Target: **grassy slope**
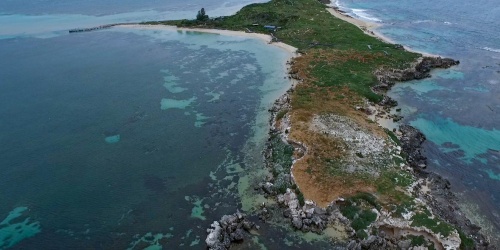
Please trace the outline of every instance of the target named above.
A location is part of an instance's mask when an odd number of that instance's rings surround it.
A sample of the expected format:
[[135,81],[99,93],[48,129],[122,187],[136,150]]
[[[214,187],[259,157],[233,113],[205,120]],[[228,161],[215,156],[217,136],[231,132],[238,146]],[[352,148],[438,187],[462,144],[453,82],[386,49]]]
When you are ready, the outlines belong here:
[[[248,5],[232,16],[217,18],[204,22],[189,20],[152,22],[148,24],[163,24],[187,27],[212,28],[243,31],[247,29],[261,33],[269,33],[262,25],[275,25],[281,27],[273,34],[281,41],[298,48],[302,55],[294,60],[292,72],[303,80],[291,95],[293,109],[287,112],[294,126],[290,138],[308,145],[308,154],[294,167],[294,175],[306,198],[315,200],[318,204],[323,205],[340,196],[349,196],[367,192],[377,197],[377,209],[381,206],[399,216],[406,211],[415,209],[413,199],[403,191],[412,181],[412,176],[398,167],[401,160],[397,159],[387,166],[373,166],[382,169],[379,176],[375,177],[362,173],[348,173],[342,170],[342,143],[331,138],[311,131],[309,123],[313,115],[332,114],[348,116],[369,132],[388,138],[387,134],[375,124],[368,121],[365,114],[352,108],[358,105],[363,106],[365,98],[376,103],[382,97],[369,89],[377,83],[373,72],[380,68],[407,68],[422,55],[405,51],[365,34],[357,27],[334,17],[326,11],[324,5],[315,0],[273,0],[267,3]],[[369,206],[358,211],[368,211]]]

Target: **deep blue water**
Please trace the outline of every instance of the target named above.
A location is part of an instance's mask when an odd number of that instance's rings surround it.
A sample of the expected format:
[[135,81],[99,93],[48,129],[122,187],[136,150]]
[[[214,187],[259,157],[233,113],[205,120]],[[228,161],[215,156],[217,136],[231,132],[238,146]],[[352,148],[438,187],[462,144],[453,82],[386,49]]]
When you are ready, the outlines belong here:
[[407,1],[339,0],[338,4],[355,17],[382,24],[378,31],[394,41],[408,46],[416,50],[453,58],[461,61],[461,65],[445,70],[434,70],[432,78],[398,84],[388,94],[399,102],[405,116],[404,122],[413,125],[422,131],[428,139],[424,146],[430,163],[429,169],[440,173],[451,180],[455,190],[461,194],[460,201],[469,211],[469,216],[498,240],[500,225],[500,44],[500,7],[497,1],[489,0],[471,1]]

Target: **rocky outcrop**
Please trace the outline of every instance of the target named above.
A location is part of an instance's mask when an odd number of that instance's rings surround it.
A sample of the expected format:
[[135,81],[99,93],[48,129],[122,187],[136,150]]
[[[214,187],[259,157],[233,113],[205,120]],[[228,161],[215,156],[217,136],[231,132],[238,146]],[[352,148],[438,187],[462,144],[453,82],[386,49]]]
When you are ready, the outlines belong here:
[[406,248],[401,248],[394,244],[390,241],[387,239],[383,237],[371,235],[366,239],[360,241],[356,241],[354,240],[350,241],[346,248],[349,250],[374,250],[387,249],[385,250],[394,249],[404,249]]
[[[335,203],[325,209],[317,206],[311,201],[300,202],[296,193],[297,188],[286,166],[275,166],[272,162],[273,147],[268,147],[264,153],[266,164],[271,171],[279,169],[278,173],[261,183],[259,187],[266,195],[276,197],[281,208],[273,211],[281,210],[284,217],[288,218],[292,227],[303,232],[314,232],[321,233],[326,227],[334,222],[343,225],[350,239],[355,239],[348,243],[347,249],[411,249],[411,241],[404,238],[396,238],[385,234],[381,231],[375,235],[371,235],[365,239],[356,239],[356,233],[350,226],[351,222],[341,214]],[[444,179],[438,179],[436,175],[425,171],[427,164],[426,158],[423,154],[421,146],[426,138],[419,130],[405,124],[400,129],[402,135],[400,139],[402,151],[406,154],[409,164],[415,171],[415,176],[428,180],[431,191],[426,195],[420,195],[435,215],[455,225],[463,232],[475,240],[477,248],[482,249],[487,248],[487,240],[477,231],[481,228],[474,225],[461,214],[454,197],[450,190],[450,184]],[[447,68],[460,62],[450,59],[423,57],[411,69],[403,70],[380,70],[375,72],[380,84],[373,89],[385,92],[396,82],[429,77],[430,70],[434,68]],[[294,147],[296,151],[306,152],[307,148],[303,145],[296,145],[287,139],[291,126],[285,110],[291,110],[289,94],[293,91],[293,87],[289,92],[277,100],[270,110],[272,116],[270,121],[272,129],[269,136],[278,136],[284,142]],[[455,246],[461,242],[456,232],[450,237],[436,237],[430,230],[421,229],[442,246]],[[390,223],[373,223],[374,228],[391,225],[400,230],[407,232],[416,229],[410,225],[410,221],[406,221],[408,225],[400,228]],[[396,106],[397,102],[384,95],[381,105],[387,108]],[[266,206],[262,206],[259,216],[264,221],[268,219],[271,213]],[[290,78],[300,80],[296,72],[290,72]],[[280,187],[288,186],[293,188],[287,188],[285,193]]]
[[478,249],[487,249],[489,244],[487,239],[479,232],[482,227],[475,225],[467,218],[463,214],[457,202],[458,200],[451,189],[451,183],[446,179],[435,173],[429,172],[425,170],[427,165],[427,160],[423,153],[421,146],[426,139],[424,135],[417,129],[408,125],[400,126],[401,135],[400,139],[402,150],[406,155],[408,162],[419,178],[422,178],[429,190],[420,194],[420,198],[426,201],[426,204],[431,208],[432,212],[444,220],[452,224],[474,240]]
[[225,215],[218,221],[214,221],[211,226],[207,231],[208,235],[205,241],[207,245],[208,249],[215,250],[224,250],[229,249],[232,242],[238,242],[242,241],[247,233],[252,229],[256,227],[255,224],[246,219],[246,215],[238,211],[232,215]]
[[[426,171],[427,165],[427,158],[425,157],[421,147],[426,138],[424,134],[414,127],[407,125],[402,125],[399,129],[401,133],[400,139],[402,151],[406,156],[407,161],[414,171],[417,177],[422,179],[426,183],[430,190],[421,193],[420,198],[426,201],[432,212],[441,218],[455,226],[466,235],[472,238],[475,242],[476,249],[492,249],[484,235],[479,232],[481,228],[473,223],[463,215],[458,205],[456,197],[451,190],[451,185],[449,181],[434,173]],[[372,88],[375,92],[383,94],[383,99],[378,103],[383,109],[388,110],[393,107],[397,106],[397,102],[384,94],[387,91],[397,82],[425,78],[430,77],[431,70],[435,68],[448,68],[461,62],[449,58],[433,57],[422,57],[415,65],[407,69],[380,69],[374,72],[378,80],[378,84]]]
[[434,68],[448,68],[452,66],[457,65],[461,62],[449,58],[433,57],[423,57],[412,67],[405,69],[385,69],[385,68],[377,70],[374,73],[378,80],[378,84],[372,88],[375,92],[382,93],[387,91],[398,81],[407,81],[415,79],[421,79],[425,78],[430,77],[430,71]]
[[329,220],[329,216],[332,216],[331,212],[317,206],[311,201],[305,201],[305,205],[301,206],[296,194],[289,189],[287,189],[286,193],[278,195],[278,203],[285,208],[283,215],[287,218],[289,218],[294,228],[301,231],[306,232],[313,231],[311,232],[321,233],[325,229],[328,224]]
[[421,170],[425,169],[427,165],[427,158],[423,154],[421,147],[422,143],[426,140],[425,136],[417,129],[411,126],[407,125],[401,125],[399,129],[400,129],[402,135],[400,139],[402,151],[406,154],[408,162],[413,169],[417,172],[421,172]]
[[450,182],[446,179],[435,173],[426,173],[426,178],[425,180],[427,185],[431,189],[426,193],[422,193],[421,198],[426,201],[426,203],[432,211],[436,215],[455,226],[463,233],[475,241],[475,249],[498,249],[489,245],[489,241],[480,231],[481,227],[472,223],[467,217],[465,217],[458,204],[458,199],[452,191]]
[[[432,57],[424,57],[417,65],[415,69],[416,69],[416,75],[415,79],[419,79],[430,76],[429,72],[433,69],[436,68],[448,68],[452,66],[458,65],[460,62],[456,60],[450,58]],[[419,77],[421,78],[416,78]]]

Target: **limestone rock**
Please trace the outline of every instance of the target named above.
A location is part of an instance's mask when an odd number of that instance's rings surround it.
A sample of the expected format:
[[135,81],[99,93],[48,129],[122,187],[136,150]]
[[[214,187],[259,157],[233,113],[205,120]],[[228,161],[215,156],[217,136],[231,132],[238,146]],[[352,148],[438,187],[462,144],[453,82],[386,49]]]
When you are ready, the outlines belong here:
[[255,227],[255,224],[246,219],[246,215],[238,211],[234,214],[230,215],[225,215],[218,221],[214,221],[211,226],[207,231],[208,235],[205,241],[209,250],[224,250],[229,249],[231,242],[235,242],[244,240],[245,235],[245,231],[248,231]]

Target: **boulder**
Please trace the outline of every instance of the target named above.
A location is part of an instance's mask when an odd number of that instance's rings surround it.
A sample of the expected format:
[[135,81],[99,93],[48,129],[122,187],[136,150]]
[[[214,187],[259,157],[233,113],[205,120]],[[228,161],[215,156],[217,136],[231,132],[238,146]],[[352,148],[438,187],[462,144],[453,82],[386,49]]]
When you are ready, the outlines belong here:
[[245,231],[248,231],[255,227],[255,224],[246,219],[246,215],[238,211],[234,214],[230,215],[225,215],[218,221],[214,221],[211,225],[207,231],[208,235],[205,241],[209,250],[225,250],[230,248],[231,242],[236,242],[244,240],[245,235]]

